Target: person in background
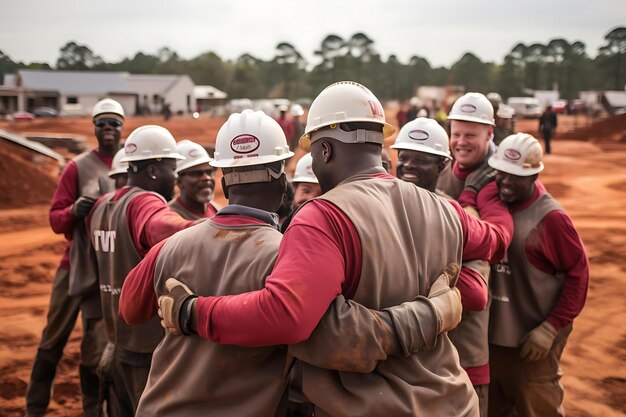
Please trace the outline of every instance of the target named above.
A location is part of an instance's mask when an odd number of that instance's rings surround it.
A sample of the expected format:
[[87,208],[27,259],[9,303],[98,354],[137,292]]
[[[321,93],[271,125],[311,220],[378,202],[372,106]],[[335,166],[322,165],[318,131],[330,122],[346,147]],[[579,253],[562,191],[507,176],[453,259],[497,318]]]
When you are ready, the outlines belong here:
[[504,138],[495,154],[488,161],[490,166],[497,170],[496,182],[501,200],[510,206],[513,215],[515,231],[512,243],[505,258],[492,268],[492,301],[489,330],[491,377],[489,397],[489,416],[498,417],[553,417],[564,416],[563,404],[564,390],[560,380],[562,376],[560,360],[574,321],[583,308],[587,294],[589,278],[589,261],[583,243],[570,218],[560,204],[548,192],[537,176],[543,169],[541,144],[533,137],[523,132]]
[[177,176],[176,183],[179,190],[179,196],[169,202],[169,208],[188,220],[194,220],[211,217],[217,213],[218,207],[212,202],[215,186],[215,169],[208,164],[212,159],[202,146],[189,140],[181,140],[177,145],[177,152],[186,159],[177,160],[176,172]]
[[552,106],[548,105],[546,109],[539,119],[539,130],[541,133],[544,141],[545,149],[545,153],[550,155],[551,151],[551,141],[555,134],[558,122],[556,113],[552,110]]
[[98,197],[114,188],[113,181],[108,176],[114,155],[118,149],[125,116],[124,110],[120,103],[107,97],[95,104],[92,113],[94,132],[98,142],[98,148],[79,155],[66,165],[53,196],[49,217],[51,226],[55,233],[63,233],[68,242],[53,282],[46,323],[34,362],[26,393],[26,417],[44,416],[48,406],[56,370],[79,313],[82,317],[82,335],[79,371],[84,413],[86,417],[99,416],[99,381],[97,369],[106,341],[102,318],[96,272],[88,269],[88,257],[89,240],[82,223]]

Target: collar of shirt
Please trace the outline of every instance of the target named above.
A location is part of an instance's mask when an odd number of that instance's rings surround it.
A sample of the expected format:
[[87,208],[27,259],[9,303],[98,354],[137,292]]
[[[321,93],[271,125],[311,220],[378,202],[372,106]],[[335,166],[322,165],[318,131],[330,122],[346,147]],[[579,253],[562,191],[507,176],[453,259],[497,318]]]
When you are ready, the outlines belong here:
[[217,212],[216,216],[232,215],[245,216],[257,219],[262,221],[270,225],[278,230],[279,226],[278,221],[279,219],[277,214],[254,208],[235,204],[231,204],[223,208]]

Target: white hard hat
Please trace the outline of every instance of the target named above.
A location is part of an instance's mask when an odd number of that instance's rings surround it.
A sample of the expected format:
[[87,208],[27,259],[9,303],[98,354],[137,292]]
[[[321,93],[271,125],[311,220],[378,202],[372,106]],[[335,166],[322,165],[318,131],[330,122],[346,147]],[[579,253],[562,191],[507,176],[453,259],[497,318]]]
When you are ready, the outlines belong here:
[[447,118],[449,120],[457,120],[485,124],[494,126],[494,112],[492,104],[490,102],[483,94],[471,92],[462,96],[454,103],[450,112]]
[[177,152],[185,158],[177,161],[177,166],[176,173],[180,173],[180,172],[193,167],[210,162],[212,159],[203,146],[189,140],[182,140],[177,143]]
[[234,167],[259,165],[284,160],[294,155],[289,149],[284,132],[278,123],[272,118],[261,111],[247,109],[242,112],[232,114],[220,129],[217,135],[215,155],[210,164],[215,167]]
[[423,108],[419,110],[417,114],[417,117],[428,117],[428,111],[424,108]]
[[96,103],[93,109],[92,114],[92,119],[101,114],[115,114],[119,116],[124,119],[125,115],[124,110],[121,104],[115,100],[109,98],[105,98]]
[[382,144],[385,138],[391,136],[396,130],[392,125],[386,122],[383,108],[380,102],[372,92],[364,86],[358,83],[350,81],[343,81],[332,84],[324,89],[315,99],[311,105],[309,111],[304,135],[300,139],[301,146],[306,151],[310,146],[312,133],[324,127],[332,127],[342,123],[359,122],[369,122],[382,125],[383,138],[374,135],[370,138],[365,135],[348,135],[355,138],[336,139],[350,143],[371,142]]
[[291,115],[294,116],[302,116],[304,113],[303,107],[301,105],[297,104],[293,104],[291,107]]
[[404,149],[432,154],[451,159],[449,147],[449,139],[446,131],[435,120],[421,117],[406,123],[401,129],[394,143],[391,148],[400,150]]
[[313,183],[318,184],[319,182],[312,169],[312,158],[311,153],[307,153],[299,159],[295,169],[294,176],[292,182],[295,183]]
[[152,125],[146,125],[137,128],[130,134],[125,143],[124,148],[126,156],[121,161],[128,162],[155,159],[183,159],[185,158],[176,151],[176,141],[170,132],[162,126]]
[[114,156],[112,162],[111,169],[108,173],[109,178],[119,174],[124,174],[128,172],[128,162],[121,160],[125,157],[125,151],[122,147]]
[[522,133],[516,133],[503,139],[494,155],[489,158],[488,163],[491,167],[499,171],[518,176],[530,176],[541,172],[544,168],[542,161],[543,151],[539,141],[530,134]]
[[511,119],[515,115],[515,111],[513,107],[503,104],[501,104],[498,109],[496,115],[498,118],[507,119]]
[[502,99],[499,93],[495,92],[491,92],[487,94],[487,98],[492,104],[494,103],[498,104],[498,105],[502,103]]

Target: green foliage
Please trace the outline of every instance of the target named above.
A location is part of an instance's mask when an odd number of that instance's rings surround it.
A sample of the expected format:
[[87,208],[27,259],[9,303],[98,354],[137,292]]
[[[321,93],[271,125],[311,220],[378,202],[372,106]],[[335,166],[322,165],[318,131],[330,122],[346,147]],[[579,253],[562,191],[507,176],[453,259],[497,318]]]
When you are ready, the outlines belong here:
[[[71,41],[61,48],[55,69],[74,70],[123,71],[148,74],[188,74],[197,85],[209,84],[226,91],[231,98],[245,97],[249,98],[282,97],[293,99],[314,96],[330,83],[341,80],[354,80],[367,85],[382,99],[407,99],[414,95],[418,87],[425,85],[461,85],[468,91],[490,92],[497,91],[505,98],[526,93],[530,90],[558,89],[562,97],[570,99],[577,97],[579,91],[594,89],[623,89],[626,82],[626,27],[615,27],[604,36],[606,42],[593,60],[586,54],[585,43],[558,38],[550,40],[546,43],[516,44],[504,58],[502,64],[484,62],[471,52],[467,52],[449,68],[441,67],[433,68],[425,58],[413,55],[406,64],[392,54],[385,60],[376,50],[374,40],[361,31],[346,39],[336,34],[328,34],[314,53],[318,63],[308,63],[298,49],[286,40],[276,46],[274,57],[266,61],[245,53],[235,61],[223,61],[215,52],[205,52],[187,61],[170,48],[162,47],[155,55],[141,52],[114,63],[106,62],[87,46]],[[50,69],[49,64],[13,62],[10,57],[0,51],[0,75],[15,72],[21,68]]]

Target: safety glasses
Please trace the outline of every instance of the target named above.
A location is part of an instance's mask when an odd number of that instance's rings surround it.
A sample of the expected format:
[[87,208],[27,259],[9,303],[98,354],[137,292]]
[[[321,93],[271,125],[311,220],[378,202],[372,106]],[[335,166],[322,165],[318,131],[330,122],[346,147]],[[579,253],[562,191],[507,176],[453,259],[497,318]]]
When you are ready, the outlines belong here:
[[102,128],[108,124],[110,126],[114,128],[118,128],[122,126],[123,124],[122,122],[116,119],[100,119],[96,121],[94,121],[94,125],[99,128]]

